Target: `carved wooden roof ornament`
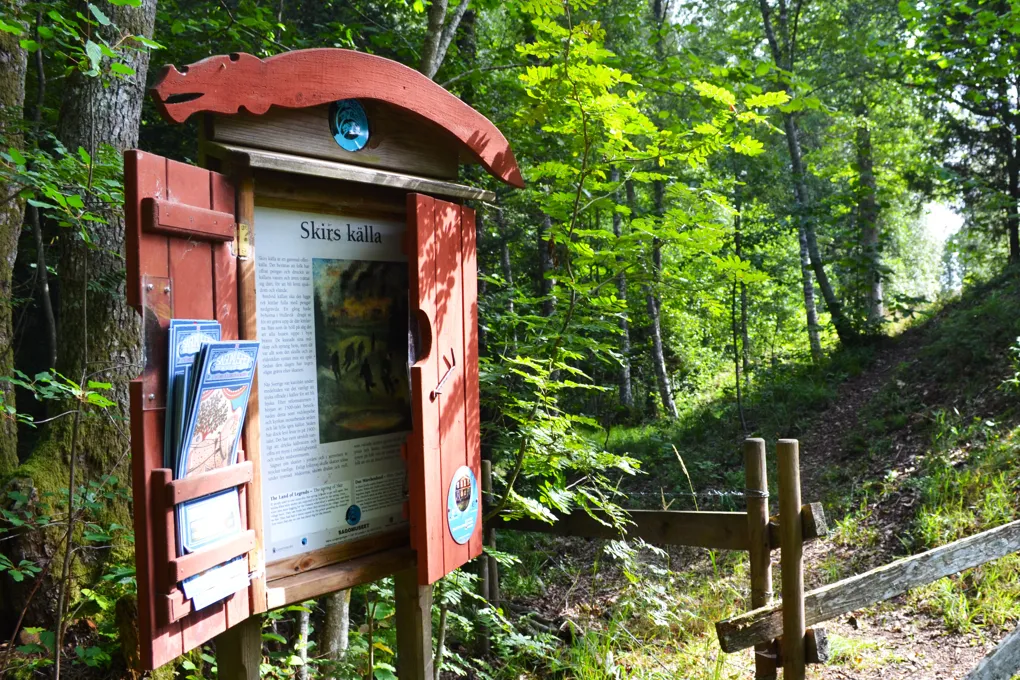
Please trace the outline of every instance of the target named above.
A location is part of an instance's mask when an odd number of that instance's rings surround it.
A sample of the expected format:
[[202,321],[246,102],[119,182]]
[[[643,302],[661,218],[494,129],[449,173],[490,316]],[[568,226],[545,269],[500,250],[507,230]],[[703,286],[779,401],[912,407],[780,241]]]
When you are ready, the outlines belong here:
[[245,110],[257,116],[268,111],[270,107],[303,108],[349,99],[378,100],[413,113],[448,131],[495,177],[512,186],[523,187],[524,183],[517,162],[506,138],[487,118],[417,71],[382,57],[338,48],[319,48],[284,53],[264,59],[243,53],[213,56],[179,69],[170,65],[164,67],[151,91],[157,107],[166,119],[179,123],[200,112],[232,114]]

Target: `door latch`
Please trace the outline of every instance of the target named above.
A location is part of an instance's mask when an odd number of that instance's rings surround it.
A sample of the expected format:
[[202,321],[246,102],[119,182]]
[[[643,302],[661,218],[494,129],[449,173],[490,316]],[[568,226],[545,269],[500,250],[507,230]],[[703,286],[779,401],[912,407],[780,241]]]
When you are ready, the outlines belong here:
[[450,360],[447,360],[444,355],[443,359],[447,366],[447,369],[443,376],[439,381],[437,385],[430,394],[430,398],[433,402],[438,395],[442,394],[442,390],[445,383],[451,375],[456,365],[455,355],[453,349],[451,348]]

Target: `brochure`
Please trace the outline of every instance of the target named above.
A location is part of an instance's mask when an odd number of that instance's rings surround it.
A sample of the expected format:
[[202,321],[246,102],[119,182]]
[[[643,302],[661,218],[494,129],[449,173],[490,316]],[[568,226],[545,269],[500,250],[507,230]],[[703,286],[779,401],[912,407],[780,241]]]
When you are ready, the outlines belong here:
[[195,359],[204,344],[221,340],[221,327],[218,322],[206,320],[171,319],[169,327],[169,341],[166,406],[167,406],[164,442],[164,467],[174,468],[174,459],[180,439],[180,427],[177,419],[181,416],[182,394],[175,389],[181,377],[186,385],[191,375]]
[[[224,341],[203,345],[196,367],[191,399],[188,404],[186,424],[175,477],[180,479],[236,464],[237,448],[246,411],[259,348],[258,341]],[[177,507],[177,524],[182,551],[191,552],[226,539],[240,531],[239,499],[235,488],[215,495],[186,502]]]

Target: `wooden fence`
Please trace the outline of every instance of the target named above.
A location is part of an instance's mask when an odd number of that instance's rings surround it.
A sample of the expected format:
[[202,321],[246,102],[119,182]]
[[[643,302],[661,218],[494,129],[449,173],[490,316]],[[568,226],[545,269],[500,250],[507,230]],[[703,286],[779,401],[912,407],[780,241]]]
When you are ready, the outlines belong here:
[[[803,574],[803,543],[828,533],[820,503],[802,504],[799,471],[799,445],[797,440],[780,440],[777,445],[779,516],[770,516],[764,439],[749,439],[744,442],[745,512],[709,512],[630,510],[626,537],[640,538],[652,544],[689,546],[725,550],[741,550],[749,552],[750,611],[715,624],[721,649],[728,654],[753,647],[756,679],[775,678],[780,666],[785,680],[803,680],[808,664],[828,661],[828,639],[824,628],[808,628],[839,616],[896,596],[915,588],[1020,550],[1020,520],[872,570],[805,593]],[[495,529],[538,532],[583,538],[612,539],[624,537],[620,530],[580,510],[562,517],[554,525],[528,518],[494,522],[485,528],[486,545],[495,546]],[[967,680],[1007,679],[1020,669],[1020,629],[1012,633],[967,676]],[[499,604],[498,567],[491,557],[482,561],[482,595]],[[773,549],[778,548],[783,602],[772,602],[772,555]],[[490,473],[486,461],[483,465],[483,487],[490,488]]]

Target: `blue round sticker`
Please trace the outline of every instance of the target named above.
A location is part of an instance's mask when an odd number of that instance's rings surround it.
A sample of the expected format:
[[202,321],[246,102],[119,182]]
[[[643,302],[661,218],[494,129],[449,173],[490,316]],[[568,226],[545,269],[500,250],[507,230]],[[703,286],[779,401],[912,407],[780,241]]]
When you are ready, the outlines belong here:
[[451,536],[459,544],[464,544],[468,542],[473,534],[478,521],[480,502],[478,484],[475,476],[470,468],[462,465],[455,473],[451,482],[448,495],[448,525]]
[[351,526],[357,525],[361,518],[361,511],[359,505],[350,505],[346,512],[346,521]]
[[331,105],[329,112],[329,119],[331,134],[340,147],[351,152],[356,152],[364,148],[368,141],[370,132],[366,112],[358,101],[353,99],[348,99],[335,102]]

